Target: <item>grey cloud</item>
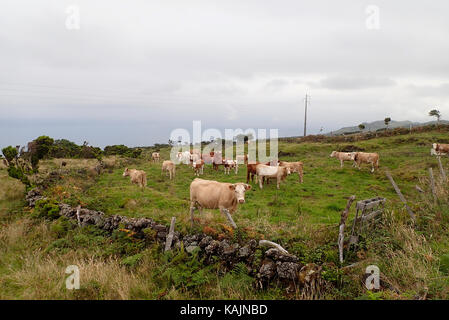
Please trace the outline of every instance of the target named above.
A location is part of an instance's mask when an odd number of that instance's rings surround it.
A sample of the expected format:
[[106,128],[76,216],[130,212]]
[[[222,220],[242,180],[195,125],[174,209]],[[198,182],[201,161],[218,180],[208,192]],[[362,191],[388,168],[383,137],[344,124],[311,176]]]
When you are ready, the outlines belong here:
[[354,90],[372,88],[387,87],[396,85],[396,83],[393,79],[378,77],[342,76],[332,76],[321,80],[318,85],[324,88],[336,90]]

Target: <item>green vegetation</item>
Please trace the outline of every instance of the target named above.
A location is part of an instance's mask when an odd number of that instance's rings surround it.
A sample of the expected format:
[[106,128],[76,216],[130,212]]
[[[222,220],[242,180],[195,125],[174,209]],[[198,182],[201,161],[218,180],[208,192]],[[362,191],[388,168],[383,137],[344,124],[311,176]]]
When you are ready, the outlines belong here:
[[[261,191],[256,184],[246,195],[246,203],[241,205],[233,217],[240,229],[240,238],[268,239],[277,242],[299,257],[302,263],[316,263],[323,266],[323,277],[327,283],[324,299],[409,299],[426,294],[427,298],[444,299],[449,297],[449,235],[449,205],[447,201],[447,186],[439,185],[440,202],[434,203],[432,198],[415,191],[416,183],[428,192],[427,169],[433,166],[435,174],[439,170],[435,159],[429,152],[431,142],[448,140],[446,132],[434,131],[345,142],[298,142],[284,138],[278,145],[282,160],[304,162],[304,183],[299,183],[298,175],[293,173],[277,191],[274,184],[266,185]],[[189,254],[182,248],[164,254],[150,232],[142,239],[135,239],[127,229],[117,229],[110,235],[92,226],[79,228],[75,222],[58,216],[56,203],[61,201],[75,206],[79,204],[88,208],[131,217],[148,217],[168,225],[172,216],[177,218],[176,230],[184,233],[203,232],[218,238],[235,239],[236,234],[228,226],[225,218],[216,210],[205,210],[202,216],[196,211],[196,225],[191,229],[189,218],[189,185],[194,178],[192,167],[178,165],[174,182],[161,173],[161,165],[150,162],[151,150],[144,148],[139,158],[104,158],[104,162],[111,162],[108,171],[96,176],[79,170],[94,165],[96,160],[71,160],[45,193],[49,200],[39,201],[33,211],[23,207],[23,187],[19,181],[7,177],[6,170],[0,169],[0,298],[65,299],[273,299],[298,298],[298,294],[287,293],[281,286],[274,285],[263,291],[253,289],[253,279],[244,265],[238,265],[226,273],[219,261],[206,266],[196,252]],[[360,200],[382,195],[388,199],[382,223],[362,235],[358,249],[347,253],[344,267],[357,262],[354,267],[342,269],[339,264],[336,243],[339,219],[348,197],[354,194]],[[371,175],[368,165],[357,171],[347,162],[342,170],[338,161],[329,157],[332,150],[359,150],[380,153],[380,170]],[[367,292],[360,280],[366,266],[372,264],[379,265],[385,286],[380,292]],[[224,175],[222,168],[217,172],[207,164],[202,178],[230,182],[246,182],[246,167],[241,165],[237,174]],[[385,168],[389,169],[418,218],[415,227],[411,225],[407,214],[384,173]],[[72,264],[80,266],[82,280],[80,290],[71,291],[64,289],[65,267]],[[143,191],[122,176],[124,166],[147,171],[148,186]],[[40,164],[42,176],[61,169],[58,161],[43,159]],[[160,147],[161,159],[169,159],[169,148]],[[449,164],[448,158],[441,158],[446,170]],[[261,251],[257,250],[256,259],[261,259]],[[352,208],[349,224],[354,216]]]

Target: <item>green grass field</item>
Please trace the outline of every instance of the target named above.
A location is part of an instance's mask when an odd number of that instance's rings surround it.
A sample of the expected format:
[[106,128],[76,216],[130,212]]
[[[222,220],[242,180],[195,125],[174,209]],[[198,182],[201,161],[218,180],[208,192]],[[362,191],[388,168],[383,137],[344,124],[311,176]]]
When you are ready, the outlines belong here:
[[[343,275],[335,266],[336,256],[337,224],[349,196],[354,195],[360,200],[380,196],[388,198],[388,214],[398,221],[408,216],[383,171],[389,169],[412,208],[418,212],[425,207],[414,186],[427,177],[428,166],[438,170],[436,158],[429,155],[432,142],[447,139],[447,133],[434,132],[387,137],[351,143],[330,144],[326,143],[279,143],[279,150],[291,156],[280,158],[287,161],[304,161],[304,183],[300,183],[296,173],[288,177],[277,191],[275,184],[265,185],[263,191],[254,183],[246,195],[246,204],[240,205],[233,218],[246,237],[277,241],[306,262],[330,263],[328,277],[337,284],[327,298],[354,298],[363,294],[359,284],[351,282],[353,275]],[[263,292],[255,292],[251,287],[251,279],[239,273],[219,277],[216,269],[200,269],[207,281],[198,283],[194,288],[177,283],[158,268],[172,266],[167,258],[157,256],[154,247],[117,254],[110,250],[111,243],[105,235],[90,236],[82,229],[76,228],[61,235],[52,231],[58,222],[38,221],[31,219],[27,210],[22,210],[24,188],[20,183],[6,176],[6,169],[0,169],[2,185],[0,189],[1,231],[0,241],[4,258],[0,264],[0,298],[89,298],[97,299],[120,298],[209,298],[213,299],[224,298],[296,298],[284,294],[280,288],[275,287]],[[115,162],[115,168],[98,176],[88,176],[76,173],[76,169],[93,167],[95,160],[69,160],[62,179],[45,191],[48,196],[59,201],[103,211],[107,214],[117,214],[133,217],[148,217],[167,225],[173,215],[177,218],[176,230],[187,233],[201,231],[220,237],[232,237],[232,231],[218,210],[205,210],[201,216],[196,210],[197,224],[191,229],[189,211],[189,185],[195,177],[192,168],[186,165],[177,166],[176,178],[172,181],[161,173],[161,163],[152,164],[147,153],[144,159],[107,159]],[[449,252],[449,248],[436,232],[432,242],[420,244],[424,257],[430,256],[431,261],[420,265],[406,254],[412,255],[417,250],[406,243],[422,236],[413,232],[408,238],[404,238],[409,230],[405,224],[402,231],[396,225],[382,241],[403,243],[402,256],[390,255],[391,270],[384,272],[395,285],[416,293],[440,276],[434,287],[447,285],[447,277],[438,273],[438,256]],[[39,263],[51,263],[49,269],[41,267],[39,275],[57,270],[72,259],[92,270],[96,268],[95,263],[101,264],[107,274],[96,275],[102,279],[95,282],[94,272],[89,278],[97,284],[89,284],[83,297],[75,296],[62,290],[62,284],[51,286],[47,292],[36,292],[31,283],[38,279],[18,280],[30,267]],[[367,164],[360,171],[347,162],[342,170],[339,161],[329,157],[332,150],[339,150],[350,144],[368,152],[377,152],[380,156],[380,169],[372,174]],[[225,175],[222,169],[217,172],[207,165],[201,178],[226,182],[246,182],[246,165],[240,165],[238,174]],[[125,166],[143,170],[147,173],[148,187],[142,190],[121,175]],[[386,253],[377,251],[378,243],[368,244],[360,259],[388,266],[385,262]],[[60,168],[60,159],[41,161],[41,175]],[[122,280],[129,282],[128,286],[114,287],[115,280],[109,279],[112,275],[121,272]],[[420,271],[416,281],[404,276],[402,267]],[[122,259],[133,259],[137,254],[140,264],[130,271]],[[161,159],[168,159],[169,149],[161,151]],[[449,158],[442,158],[444,168],[449,168]],[[246,284],[240,289],[234,289],[239,280]],[[25,263],[18,256],[28,257],[30,264]],[[59,270],[59,276],[50,276],[55,281],[63,276]],[[111,290],[107,294],[100,290]]]

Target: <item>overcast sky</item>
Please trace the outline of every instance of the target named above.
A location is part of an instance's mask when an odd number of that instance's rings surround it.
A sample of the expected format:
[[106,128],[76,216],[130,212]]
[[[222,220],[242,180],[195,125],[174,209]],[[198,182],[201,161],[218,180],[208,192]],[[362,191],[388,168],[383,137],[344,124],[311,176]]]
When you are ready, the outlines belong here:
[[[203,128],[278,128],[280,136],[303,135],[304,97],[307,92],[311,96],[308,133],[328,132],[342,127],[390,117],[395,120],[429,121],[428,111],[437,105],[445,120],[449,118],[449,0],[412,1],[328,1],[240,0],[124,1],[98,0],[44,1],[2,0],[0,10],[0,146],[23,144],[43,134],[101,146],[121,143],[132,146],[152,145],[157,142],[166,143],[172,130],[176,128],[192,129],[192,120],[201,120]],[[79,29],[76,29],[76,8],[79,8]]]

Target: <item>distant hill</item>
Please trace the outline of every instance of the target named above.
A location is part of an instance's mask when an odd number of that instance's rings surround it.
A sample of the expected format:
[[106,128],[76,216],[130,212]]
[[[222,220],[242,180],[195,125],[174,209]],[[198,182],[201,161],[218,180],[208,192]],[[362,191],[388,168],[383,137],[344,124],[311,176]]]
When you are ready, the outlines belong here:
[[[412,127],[431,125],[437,123],[437,121],[431,121],[423,123],[417,122],[407,121],[409,120],[401,121],[396,121],[392,120],[389,124],[388,128],[393,129],[391,128],[404,127],[409,128],[411,124]],[[365,129],[361,131],[363,132],[367,132],[371,131],[372,132],[376,131],[380,129],[384,129],[386,128],[384,120],[379,120],[373,122],[367,123],[369,122],[364,122],[361,124],[365,125]],[[335,131],[330,132],[325,135],[337,135],[348,134],[357,132],[361,132],[358,126],[357,124],[356,126],[344,127]],[[440,124],[449,124],[449,121],[444,120],[440,120]]]

